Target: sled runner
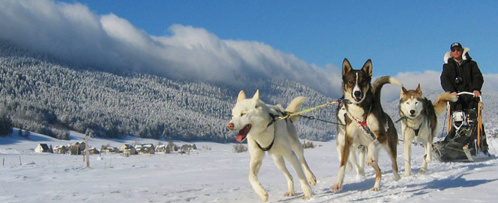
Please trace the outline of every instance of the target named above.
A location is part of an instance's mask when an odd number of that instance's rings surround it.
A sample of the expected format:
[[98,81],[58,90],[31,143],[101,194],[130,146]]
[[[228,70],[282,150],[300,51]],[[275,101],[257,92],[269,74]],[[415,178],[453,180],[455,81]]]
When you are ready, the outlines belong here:
[[[448,104],[448,121],[447,125],[448,129],[446,138],[433,144],[432,155],[442,162],[469,162],[482,161],[494,158],[494,154],[493,156],[489,154],[486,140],[486,136],[483,128],[481,110],[482,112],[482,97],[479,97],[479,101],[476,108],[450,111],[451,107]],[[473,92],[461,92],[457,95],[473,95]]]

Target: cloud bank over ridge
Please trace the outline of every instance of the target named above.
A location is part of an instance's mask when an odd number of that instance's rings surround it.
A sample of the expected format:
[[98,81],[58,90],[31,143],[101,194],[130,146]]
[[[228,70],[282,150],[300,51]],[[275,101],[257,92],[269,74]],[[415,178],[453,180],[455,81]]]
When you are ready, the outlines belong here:
[[152,36],[145,31],[137,28],[128,21],[113,14],[99,15],[92,12],[87,6],[77,3],[73,4],[59,3],[49,0],[29,1],[6,0],[0,6],[1,11],[0,16],[0,38],[77,63],[94,67],[111,70],[121,69],[160,74],[176,79],[209,82],[221,82],[233,85],[243,85],[259,80],[287,79],[299,82],[331,96],[339,94],[341,88],[330,88],[340,86],[340,73],[332,66],[328,69],[321,68],[307,63],[291,54],[284,53],[260,42],[231,40],[223,40],[204,29],[176,24],[169,27],[169,35],[163,36]]
[[[329,63],[323,68],[307,63],[293,55],[277,50],[266,44],[254,41],[230,40],[220,39],[206,29],[176,24],[168,27],[168,35],[154,36],[134,26],[127,20],[113,14],[99,15],[93,12],[86,6],[78,3],[72,4],[55,2],[51,0],[28,1],[24,0],[4,0],[0,5],[0,39],[11,41],[31,49],[47,53],[75,63],[105,70],[130,70],[163,75],[174,79],[206,82],[225,83],[242,89],[258,82],[279,79],[287,79],[301,83],[332,97],[341,96],[341,69]],[[409,89],[414,89],[420,82],[424,91],[443,92],[439,83],[439,72],[431,71],[418,72],[391,73]],[[493,88],[498,85],[497,75],[485,75],[484,93],[495,92]],[[396,99],[399,95],[399,87],[386,86],[382,93],[389,99]],[[354,61],[356,69],[365,61]],[[342,59],[331,59],[338,63],[342,62]],[[375,62],[373,60],[375,77]]]

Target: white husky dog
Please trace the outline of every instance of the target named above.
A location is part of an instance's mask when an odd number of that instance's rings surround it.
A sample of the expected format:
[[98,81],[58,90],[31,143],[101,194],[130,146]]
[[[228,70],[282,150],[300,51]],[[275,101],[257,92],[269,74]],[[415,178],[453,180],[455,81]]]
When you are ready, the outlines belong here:
[[422,144],[425,148],[425,156],[419,173],[424,174],[426,170],[428,162],[431,161],[432,142],[436,132],[437,122],[437,116],[445,111],[448,100],[449,101],[456,102],[457,97],[447,92],[441,94],[434,103],[429,100],[423,96],[420,85],[420,83],[416,90],[406,90],[403,86],[400,96],[399,112],[402,120],[402,132],[404,140],[405,176],[411,176],[411,145],[412,141],[422,142]]
[[304,199],[308,199],[312,197],[312,190],[309,184],[316,185],[316,178],[309,168],[304,156],[304,152],[301,144],[297,136],[296,130],[293,124],[297,119],[297,117],[282,119],[276,118],[282,116],[287,112],[297,112],[306,98],[298,97],[293,100],[285,110],[281,105],[268,105],[261,101],[258,90],[251,99],[246,99],[245,93],[241,90],[238,96],[236,104],[232,110],[232,119],[228,124],[228,129],[232,131],[238,131],[237,141],[242,142],[247,138],[248,144],[248,148],[251,158],[249,176],[249,180],[253,188],[263,201],[268,201],[268,194],[259,181],[257,176],[262,164],[262,160],[266,150],[271,155],[276,165],[284,174],[287,180],[288,185],[288,189],[284,196],[295,196],[293,179],[285,165],[284,158],[289,161],[297,174],[304,194]]

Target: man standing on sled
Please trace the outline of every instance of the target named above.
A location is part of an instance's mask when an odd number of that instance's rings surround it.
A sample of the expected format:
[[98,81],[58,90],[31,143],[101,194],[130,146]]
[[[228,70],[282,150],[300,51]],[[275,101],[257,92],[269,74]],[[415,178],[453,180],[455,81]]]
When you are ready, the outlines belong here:
[[[449,92],[459,97],[458,102],[450,102],[450,112],[459,111],[466,111],[472,117],[477,117],[477,109],[481,94],[481,89],[483,85],[484,81],[482,74],[476,62],[472,60],[468,52],[470,48],[463,48],[461,44],[457,42],[453,42],[450,47],[451,51],[446,53],[444,57],[445,64],[443,66],[443,70],[440,78],[442,87],[445,92]],[[486,154],[488,154],[488,146],[485,137],[484,130],[482,130],[482,151]],[[455,127],[450,132],[445,140],[452,139],[455,135]],[[463,94],[458,96],[459,92],[472,92],[474,95],[467,95]],[[483,125],[481,129],[485,129]]]

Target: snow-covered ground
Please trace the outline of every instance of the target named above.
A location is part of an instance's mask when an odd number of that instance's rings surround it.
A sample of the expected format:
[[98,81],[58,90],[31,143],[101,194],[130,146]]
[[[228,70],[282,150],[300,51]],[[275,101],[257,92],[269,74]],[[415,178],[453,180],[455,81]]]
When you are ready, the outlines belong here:
[[[82,156],[53,154],[36,154],[33,150],[39,142],[55,145],[63,145],[83,141],[83,135],[72,133],[69,141],[63,141],[32,133],[29,139],[20,138],[15,131],[12,136],[0,137],[0,202],[227,202],[261,202],[249,184],[248,177],[249,153],[233,153],[233,144],[225,144],[202,142],[195,142],[198,149],[187,155],[171,154],[137,155],[126,157],[116,154],[90,155],[90,168],[87,168]],[[369,191],[374,182],[374,170],[370,167],[366,168],[367,177],[358,177],[353,171],[347,172],[343,189],[339,192],[332,192],[328,189],[335,181],[339,165],[334,141],[330,142],[313,142],[317,147],[305,150],[305,155],[311,168],[318,180],[317,185],[312,187],[314,191],[314,197],[309,200],[301,200],[302,194],[298,180],[295,186],[297,197],[283,197],[286,190],[286,184],[284,176],[274,165],[270,157],[266,156],[259,175],[260,180],[269,193],[269,202],[348,202],[357,201],[380,202],[400,202],[406,200],[410,202],[495,202],[497,197],[498,179],[497,159],[476,163],[440,163],[436,161],[431,162],[425,175],[416,174],[421,165],[423,150],[421,146],[413,146],[415,159],[413,164],[415,175],[408,177],[403,176],[404,167],[402,150],[402,144],[398,145],[398,163],[402,179],[396,182],[392,178],[392,170],[385,151],[381,151],[380,162],[383,175],[380,192]],[[157,140],[132,139],[118,140],[110,140],[94,138],[89,140],[90,145],[99,149],[102,144],[118,147],[125,143],[132,144],[137,142],[157,144]],[[497,140],[490,140],[491,153],[496,154]],[[293,176],[297,180],[295,173],[291,170]],[[183,142],[175,142],[178,146]]]

